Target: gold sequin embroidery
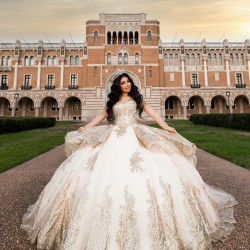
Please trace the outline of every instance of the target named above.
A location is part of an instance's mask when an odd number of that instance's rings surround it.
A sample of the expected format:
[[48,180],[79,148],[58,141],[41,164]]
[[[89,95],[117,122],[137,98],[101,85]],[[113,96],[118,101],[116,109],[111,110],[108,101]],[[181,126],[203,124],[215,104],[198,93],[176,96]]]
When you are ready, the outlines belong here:
[[143,158],[141,156],[139,151],[138,150],[134,153],[133,153],[131,158],[130,159],[130,168],[131,166],[130,171],[132,171],[134,174],[134,172],[138,172],[140,171],[142,172],[143,170],[140,165],[141,162],[143,162]]

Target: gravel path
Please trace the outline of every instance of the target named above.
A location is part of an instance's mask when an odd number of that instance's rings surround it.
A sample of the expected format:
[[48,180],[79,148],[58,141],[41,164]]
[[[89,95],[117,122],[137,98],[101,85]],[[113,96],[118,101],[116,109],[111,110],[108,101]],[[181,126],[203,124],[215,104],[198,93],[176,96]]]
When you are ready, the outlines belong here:
[[[25,163],[20,165],[15,168],[0,174],[0,250],[37,249],[31,246],[27,240],[27,236],[20,228],[22,215],[25,213],[28,206],[36,201],[40,193],[48,182],[56,169],[65,159],[64,146],[62,145]],[[236,207],[235,212],[235,217],[238,222],[235,230],[229,239],[223,245],[221,242],[214,244],[214,249],[233,250],[245,250],[250,249],[249,234],[250,224],[249,220],[250,216],[250,171],[225,160],[219,158],[201,150],[198,150],[198,169],[205,182],[212,185],[220,188],[234,195],[239,203]]]

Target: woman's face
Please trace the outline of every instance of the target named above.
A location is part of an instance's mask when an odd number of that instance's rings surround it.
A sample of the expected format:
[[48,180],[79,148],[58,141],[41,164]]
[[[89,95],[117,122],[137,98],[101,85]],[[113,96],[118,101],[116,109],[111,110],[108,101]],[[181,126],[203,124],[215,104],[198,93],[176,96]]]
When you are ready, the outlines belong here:
[[120,85],[122,93],[129,93],[131,89],[131,84],[128,78],[126,77],[122,77],[120,81]]

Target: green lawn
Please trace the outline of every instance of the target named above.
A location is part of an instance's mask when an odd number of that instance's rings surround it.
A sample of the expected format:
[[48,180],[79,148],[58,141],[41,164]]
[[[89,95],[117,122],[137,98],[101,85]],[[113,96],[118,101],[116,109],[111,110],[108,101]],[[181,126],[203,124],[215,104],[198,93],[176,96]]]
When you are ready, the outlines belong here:
[[8,133],[0,135],[0,173],[14,167],[19,164],[20,164],[41,154],[54,148],[55,147],[64,143],[64,137],[67,132],[79,128],[79,123],[73,122],[64,121],[60,122],[57,122],[56,126],[54,127],[42,129],[38,129],[20,132],[12,133]]
[[[179,133],[194,143],[200,148],[205,150],[213,154],[226,159],[244,167],[250,168],[250,132],[243,131],[223,128],[199,125],[195,125],[188,121],[181,121],[171,120],[167,122],[170,126],[175,127]],[[79,123],[66,121],[62,122],[57,122],[56,126],[51,128],[33,130],[15,133],[11,133],[0,135],[0,173],[7,170],[53,148],[64,143],[64,136],[69,131],[76,130],[80,125]]]
[[173,120],[168,120],[167,123],[171,126],[175,127],[179,133],[189,140],[197,145],[197,147],[209,152],[213,154],[247,168],[250,168],[250,132],[239,130],[208,126],[200,125],[196,125],[189,121],[185,120],[181,121]]

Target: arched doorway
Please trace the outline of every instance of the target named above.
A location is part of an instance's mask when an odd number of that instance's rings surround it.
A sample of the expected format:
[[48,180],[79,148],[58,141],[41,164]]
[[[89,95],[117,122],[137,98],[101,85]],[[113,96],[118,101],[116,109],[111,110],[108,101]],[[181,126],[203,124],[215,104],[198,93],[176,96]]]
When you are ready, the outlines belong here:
[[63,117],[63,120],[81,120],[81,106],[82,108],[81,100],[73,95],[65,100],[65,105]]
[[165,101],[165,118],[168,119],[183,119],[183,115],[181,101],[179,97],[175,96],[169,96]]
[[7,98],[3,97],[0,97],[0,117],[10,117],[11,115],[11,109],[10,102]]
[[249,100],[246,96],[242,95],[240,95],[236,97],[234,101],[234,113],[250,113],[250,104]]
[[41,110],[39,111],[39,115],[45,117],[55,117],[58,121],[59,119],[59,109],[57,100],[53,97],[45,97],[42,101],[41,106]]
[[22,117],[31,116],[35,116],[35,114],[34,103],[32,99],[28,97],[21,97],[18,102],[18,109],[16,113],[17,116],[24,116]]
[[188,100],[187,113],[187,117],[189,118],[191,114],[201,114],[206,113],[205,107],[204,105],[204,101],[200,96],[196,95],[189,98],[191,99]]
[[210,108],[210,112],[211,114],[216,113],[229,113],[229,109],[227,105],[227,102],[225,97],[220,95],[219,95],[212,97]]

